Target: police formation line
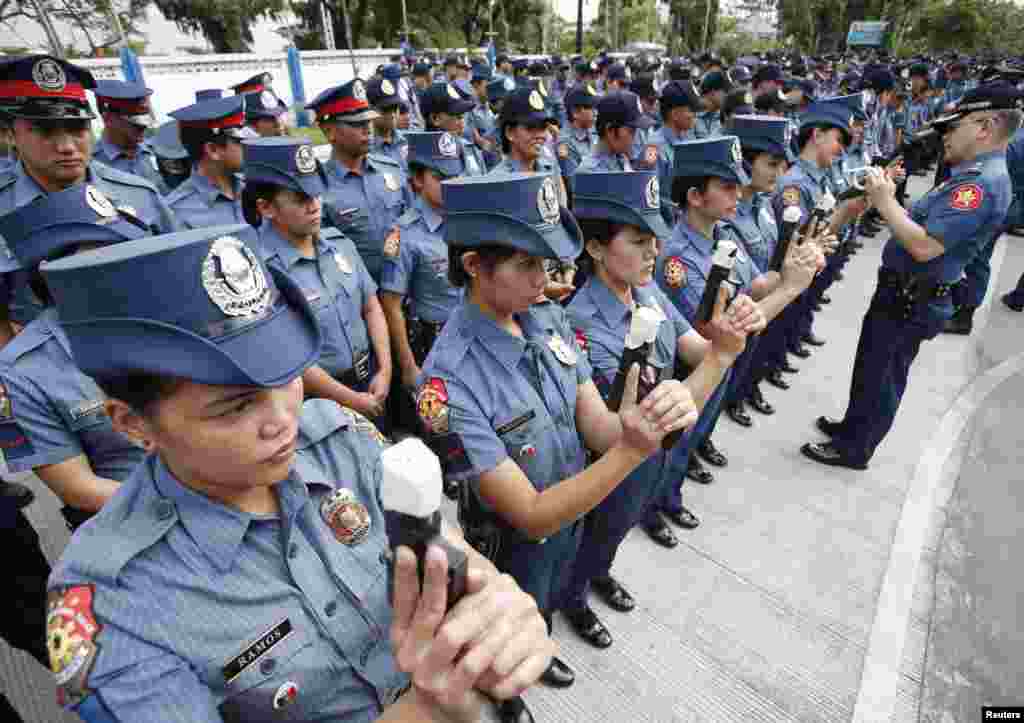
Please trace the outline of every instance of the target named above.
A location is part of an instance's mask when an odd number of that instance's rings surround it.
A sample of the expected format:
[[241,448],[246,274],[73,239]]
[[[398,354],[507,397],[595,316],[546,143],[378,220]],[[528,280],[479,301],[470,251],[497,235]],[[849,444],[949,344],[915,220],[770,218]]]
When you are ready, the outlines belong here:
[[[332,154],[322,163],[308,140],[286,134],[284,106],[263,74],[235,86],[233,95],[206,89],[157,130],[149,128],[151,90],[121,81],[95,82],[87,71],[47,55],[0,63],[0,105],[13,153],[0,177],[4,325],[0,325],[0,443],[9,472],[33,471],[60,499],[73,538],[52,571],[23,512],[31,491],[5,482],[0,511],[18,589],[5,597],[4,638],[53,670],[59,702],[87,721],[474,720],[486,699],[497,701],[501,721],[534,720],[520,693],[535,683],[569,687],[576,674],[552,652],[551,617],[558,612],[593,647],[608,648],[613,638],[588,602],[591,591],[622,613],[636,600],[612,574],[617,548],[636,525],[666,548],[700,521],[682,502],[683,479],[708,484],[729,459],[711,440],[721,411],[744,427],[775,411],[761,385],[788,389],[792,355],[807,360],[822,340],[812,326],[849,259],[884,223],[890,232],[858,343],[846,414],[814,421],[826,441],[807,442],[801,452],[821,464],[865,470],[893,422],[919,345],[945,330],[964,332],[987,287],[992,245],[1015,221],[1010,171],[1020,139],[1020,97],[1010,68],[967,84],[962,61],[949,64],[941,96],[927,63],[909,65],[909,96],[899,69],[880,63],[853,65],[843,75],[822,64],[726,68],[713,56],[697,71],[682,61],[587,62],[549,64],[498,57],[496,68],[453,55],[433,83],[428,63],[386,65],[375,77],[328,88],[309,104]],[[462,530],[439,526],[430,494],[413,495],[415,514],[396,503],[395,480],[426,485],[438,460]],[[933,190],[904,209],[906,177],[939,162]],[[447,554],[420,545],[420,560],[395,540],[443,540]],[[93,145],[90,92],[104,122],[102,137]],[[1019,311],[1024,290],[1004,300]],[[434,453],[416,458],[420,437]]]

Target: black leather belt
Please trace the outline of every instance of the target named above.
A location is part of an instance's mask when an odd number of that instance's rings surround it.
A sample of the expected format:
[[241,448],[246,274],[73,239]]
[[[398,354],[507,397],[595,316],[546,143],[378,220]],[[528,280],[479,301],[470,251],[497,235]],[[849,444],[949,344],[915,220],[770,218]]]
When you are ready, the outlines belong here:
[[337,375],[337,380],[346,386],[354,388],[366,382],[370,376],[370,355],[368,350],[355,355],[353,367]]
[[926,276],[895,271],[883,268],[879,270],[879,282],[883,286],[899,289],[904,292],[913,292],[917,298],[932,299],[942,298],[949,295],[955,282],[941,282]]

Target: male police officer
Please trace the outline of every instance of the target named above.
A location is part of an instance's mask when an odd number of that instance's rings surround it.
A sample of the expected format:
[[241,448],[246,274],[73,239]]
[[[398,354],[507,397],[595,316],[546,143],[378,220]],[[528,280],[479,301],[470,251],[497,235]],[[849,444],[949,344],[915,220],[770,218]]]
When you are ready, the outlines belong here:
[[816,427],[832,438],[828,443],[806,443],[801,450],[804,455],[823,464],[865,470],[877,446],[891,428],[903,394],[911,366],[923,341],[936,337],[953,311],[949,290],[975,255],[993,240],[1002,228],[1012,197],[1005,159],[1007,143],[1021,125],[1019,92],[1007,83],[993,83],[968,91],[956,106],[954,114],[937,125],[943,134],[945,157],[951,166],[950,178],[916,202],[909,214],[895,201],[893,183],[875,172],[866,179],[866,192],[893,232],[884,250],[878,287],[866,312],[854,364],[848,409],[842,421],[819,416]]
[[189,228],[195,228],[244,222],[241,205],[242,179],[237,175],[242,166],[241,129],[245,122],[245,96],[232,96],[226,98],[201,102],[173,111],[170,115],[178,121],[180,140],[188,153],[193,167],[191,176],[167,196],[167,202],[184,225]]
[[140,84],[114,80],[98,80],[94,91],[99,111],[104,123],[103,133],[94,150],[94,158],[110,167],[145,178],[160,188],[161,182],[153,154],[143,142],[145,130],[151,125],[153,120],[149,100],[152,90]]
[[20,162],[0,174],[0,214],[4,214],[52,191],[60,190],[85,181],[93,184],[119,209],[127,212],[155,230],[162,232],[176,230],[178,223],[152,183],[140,177],[117,170],[93,160],[93,146],[90,120],[94,117],[84,91],[95,88],[95,81],[88,71],[48,55],[32,55],[9,60],[0,64],[0,104],[12,119],[13,134]]

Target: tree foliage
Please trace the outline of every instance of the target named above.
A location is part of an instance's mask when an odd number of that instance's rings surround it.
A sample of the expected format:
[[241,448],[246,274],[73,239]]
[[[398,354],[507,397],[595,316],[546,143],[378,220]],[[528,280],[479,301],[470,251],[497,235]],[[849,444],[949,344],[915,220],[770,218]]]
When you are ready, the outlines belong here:
[[253,40],[251,23],[263,18],[279,19],[285,8],[284,0],[152,0],[168,20],[172,21],[184,32],[201,34],[210,44],[216,53],[244,52],[250,50]]
[[[62,50],[73,55],[78,54],[76,48],[87,48],[87,54],[93,56],[119,45],[121,39],[112,20],[112,13],[116,13],[130,46],[144,40],[140,27],[146,18],[146,9],[151,0],[39,0],[39,7],[52,21],[69,30],[71,36],[61,38]],[[42,20],[34,4],[20,0],[0,0],[0,23],[6,24],[22,20],[42,25]]]

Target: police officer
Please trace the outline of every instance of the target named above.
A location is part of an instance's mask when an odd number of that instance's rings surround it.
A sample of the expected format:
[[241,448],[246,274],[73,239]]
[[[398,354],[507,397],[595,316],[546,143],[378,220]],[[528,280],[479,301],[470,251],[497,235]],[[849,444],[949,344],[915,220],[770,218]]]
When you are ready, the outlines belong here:
[[421,105],[425,120],[425,129],[429,131],[447,131],[458,139],[463,148],[467,175],[473,176],[486,174],[486,167],[481,149],[465,139],[466,115],[477,105],[472,99],[463,97],[453,83],[434,83],[426,89],[421,97]]
[[402,169],[392,158],[369,152],[369,123],[378,115],[369,105],[364,82],[358,78],[345,84],[326,89],[306,107],[315,110],[318,123],[332,147],[332,157],[324,166],[327,179],[327,188],[324,194],[324,225],[334,225],[353,242],[372,278],[379,279],[385,242],[395,229],[395,223],[405,210],[410,199]]
[[293,138],[255,139],[244,143],[244,170],[248,183],[243,199],[247,220],[258,229],[258,247],[266,264],[287,274],[304,293],[321,326],[323,345],[318,362],[302,375],[307,396],[331,399],[370,418],[382,418],[391,381],[392,367],[386,320],[376,294],[377,286],[368,273],[353,244],[336,229],[321,230],[321,197],[324,191],[323,173],[308,140]]
[[[297,286],[262,264],[234,227],[216,227],[142,241],[123,257],[100,250],[50,264],[44,269],[76,361],[108,391],[114,423],[145,440],[152,452],[117,496],[66,551],[50,580],[46,635],[60,703],[91,723],[120,720],[269,721],[287,715],[305,719],[409,721],[479,714],[479,699],[473,695],[456,705],[440,701],[469,693],[480,677],[455,675],[450,659],[415,660],[419,651],[435,639],[439,622],[414,611],[420,602],[415,557],[400,547],[394,569],[394,610],[389,602],[379,436],[363,419],[323,399],[303,406],[300,374],[321,355],[317,319]],[[482,671],[496,664],[525,668],[483,691],[503,698],[533,682],[549,661],[551,647],[533,603],[470,550],[472,572],[467,579],[467,600],[444,617],[447,639],[478,654]],[[445,556],[434,549],[426,555],[422,605],[445,608]],[[409,682],[454,676],[430,691]]]
[[482,150],[485,163],[488,170],[493,168],[501,159],[500,147],[496,138],[497,117],[489,102],[488,90],[493,78],[490,66],[483,62],[474,63],[470,83],[476,103],[475,107],[467,113],[465,124],[465,138]]
[[400,99],[395,84],[387,78],[376,77],[367,82],[367,100],[378,114],[372,121],[373,134],[370,143],[370,153],[387,156],[396,161],[405,171],[408,148],[404,133],[397,128]]
[[543,96],[537,87],[526,86],[517,89],[505,99],[498,120],[498,126],[502,142],[503,160],[492,170],[491,174],[506,173],[558,173],[559,169],[544,152],[547,139],[547,128],[548,114]]
[[571,178],[583,161],[590,155],[598,140],[594,127],[595,113],[594,107],[597,100],[597,90],[590,84],[577,84],[565,95],[565,105],[569,124],[561,131],[556,148],[556,153],[563,178]]
[[773,94],[777,95],[781,90],[784,79],[784,75],[781,68],[777,65],[772,63],[767,63],[760,66],[753,74],[751,79],[752,87],[752,92],[755,98],[768,94]]
[[700,82],[700,92],[704,109],[699,113],[697,119],[696,132],[697,138],[713,138],[722,134],[721,113],[726,97],[733,87],[731,79],[726,71],[716,70],[706,74]]
[[445,210],[441,182],[462,176],[464,169],[462,150],[454,137],[446,132],[410,133],[410,182],[415,198],[410,208],[399,220],[400,244],[386,251],[381,280],[381,301],[387,320],[397,366],[392,393],[393,422],[409,430],[418,430],[419,426],[413,401],[420,368],[449,315],[462,299],[462,292],[451,284],[448,274],[448,255],[444,237]]
[[664,220],[671,227],[675,225],[676,207],[671,197],[674,162],[673,148],[676,144],[689,140],[696,140],[697,113],[702,109],[700,100],[691,80],[672,80],[662,88],[659,107],[663,124],[661,128],[652,134],[651,141],[657,148],[659,186],[662,196],[661,207]]
[[187,229],[243,222],[241,199],[243,181],[239,174],[242,162],[242,129],[245,124],[245,97],[236,95],[216,100],[207,100],[173,111],[170,115],[178,122],[179,136],[182,144],[188,153],[192,168],[190,177],[177,186],[166,198],[168,204]]
[[175,218],[152,184],[143,178],[111,168],[93,160],[92,133],[89,121],[94,117],[84,93],[96,84],[88,71],[48,55],[30,55],[0,62],[0,82],[17,83],[20,88],[18,96],[5,101],[4,111],[12,120],[13,135],[20,162],[0,175],[0,216],[43,195],[86,181],[97,187],[117,208],[127,210],[155,230],[169,231],[178,227]]
[[[591,370],[559,305],[536,302],[547,281],[543,258],[576,258],[582,247],[579,228],[569,212],[559,207],[557,181],[548,174],[492,174],[485,180],[448,181],[443,185],[451,279],[466,290],[464,300],[449,318],[424,365],[417,400],[418,415],[446,464],[447,475],[461,481],[465,496],[459,513],[477,544],[487,550],[498,569],[512,576],[535,600],[547,619],[562,606],[564,584],[571,569],[582,530],[579,517],[603,499],[660,444],[664,435],[693,421],[695,412],[690,392],[678,382],[662,382],[641,404],[634,406],[639,369],[633,369],[619,414],[608,412],[591,378]],[[575,674],[556,658],[542,679],[558,687],[572,684]],[[502,720],[532,720],[520,698],[502,706]],[[584,443],[602,458],[585,469]]]
[[98,80],[94,92],[99,112],[104,124],[104,129],[94,151],[94,158],[110,167],[145,178],[159,188],[161,182],[151,150],[143,143],[146,129],[152,125],[153,119],[149,98],[153,91],[140,84],[114,80]]
[[161,183],[157,185],[166,195],[188,178],[191,172],[191,165],[187,151],[181,143],[177,120],[171,119],[160,126],[154,134],[146,142],[155,157]]
[[630,84],[630,91],[637,95],[640,100],[643,113],[650,121],[649,127],[635,134],[631,156],[634,167],[639,170],[656,170],[658,149],[651,136],[661,128],[662,121],[658,111],[659,94],[656,88],[653,75],[644,73],[636,76]]
[[273,90],[269,86],[254,90],[245,93],[245,116],[247,129],[251,129],[253,136],[264,137],[273,137],[287,135],[287,130],[285,121],[287,107],[283,101],[277,97]]
[[[727,315],[716,318],[714,324],[700,327],[712,344],[694,330],[653,281],[654,262],[658,254],[659,241],[671,233],[661,218],[657,175],[651,172],[582,174],[577,180],[574,211],[587,241],[583,258],[588,278],[566,308],[569,321],[593,369],[593,380],[606,403],[621,376],[622,358],[633,317],[645,308],[661,321],[641,374],[643,390],[675,375],[677,354],[695,371],[686,380],[700,409],[742,349],[746,334],[741,321],[746,303],[746,314],[754,313],[747,299],[735,303]],[[615,610],[626,613],[636,607],[633,597],[610,573],[618,547],[632,527],[641,522],[667,482],[667,452],[658,451],[637,468],[616,489],[585,517],[583,535],[562,611],[575,630],[594,647],[605,648],[612,644],[611,634],[586,602],[591,588]]]
[[820,416],[816,426],[831,438],[829,442],[804,444],[802,454],[823,464],[864,470],[892,425],[904,391],[910,368],[923,342],[937,335],[954,312],[949,288],[961,275],[966,265],[998,236],[1012,198],[1005,160],[1006,145],[1020,126],[1021,117],[1019,92],[1007,83],[992,83],[966,92],[952,117],[937,126],[942,133],[946,157],[951,166],[950,179],[918,200],[909,214],[894,201],[894,185],[880,174],[872,173],[866,180],[866,193],[893,230],[884,250],[877,288],[865,315],[852,375],[849,405],[842,421]]
[[650,128],[652,124],[651,119],[644,114],[639,99],[634,93],[627,91],[610,92],[597,101],[597,119],[596,124],[599,140],[590,157],[580,165],[577,173],[601,171],[626,171],[633,170],[631,155],[633,144],[638,132]]
[[73,531],[112,496],[144,456],[142,448],[112,429],[104,407],[104,396],[94,382],[78,370],[44,284],[35,270],[41,261],[67,254],[81,244],[111,244],[142,237],[149,232],[139,220],[119,213],[108,199],[92,184],[77,184],[63,191],[51,193],[0,217],[0,230],[20,268],[28,272],[28,283],[47,308],[0,350],[0,383],[3,387],[5,416],[0,431],[5,436],[4,457],[8,470],[17,473],[32,470],[65,504],[62,513]]

